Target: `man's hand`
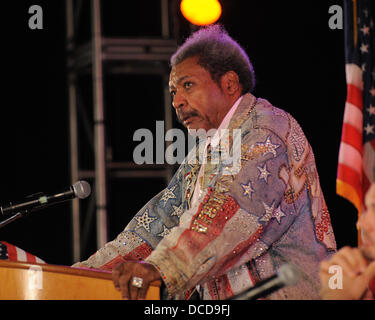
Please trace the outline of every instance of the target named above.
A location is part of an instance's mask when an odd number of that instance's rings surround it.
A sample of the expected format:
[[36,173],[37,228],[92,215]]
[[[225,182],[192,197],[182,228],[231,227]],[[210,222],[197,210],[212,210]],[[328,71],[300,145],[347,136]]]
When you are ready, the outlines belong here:
[[[363,298],[368,288],[368,285],[373,276],[375,276],[375,262],[369,263],[363,256],[360,250],[357,248],[344,247],[339,251],[328,261],[321,262],[319,270],[319,274],[322,288],[321,287],[320,295],[322,299],[333,300],[355,300]],[[342,289],[337,288],[333,289],[329,287],[329,281],[333,274],[328,272],[331,266],[337,266],[341,267],[342,273]]]
[[[150,283],[156,280],[161,280],[160,274],[155,267],[150,264],[140,261],[127,261],[118,265],[113,269],[112,274],[112,278],[116,289],[121,291],[123,299],[140,300],[144,300],[146,296],[147,291],[149,287]],[[137,277],[143,279],[142,285],[141,289],[133,285],[132,284],[133,277]]]

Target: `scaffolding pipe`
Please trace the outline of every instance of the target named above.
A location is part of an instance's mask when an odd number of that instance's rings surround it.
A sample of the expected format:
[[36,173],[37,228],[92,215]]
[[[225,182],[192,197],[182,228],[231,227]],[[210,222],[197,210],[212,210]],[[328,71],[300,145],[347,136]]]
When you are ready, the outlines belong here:
[[[76,93],[76,80],[74,74],[70,73],[68,75],[68,86],[69,106],[70,150],[71,185],[75,184],[79,179],[78,150],[77,116]],[[73,262],[77,262],[81,259],[80,240],[80,214],[79,199],[72,199],[72,206],[71,216],[72,222],[72,236]],[[66,46],[68,51],[73,50],[74,28],[74,21],[73,0],[67,0],[66,5],[66,29],[67,41]]]
[[104,106],[103,101],[103,82],[102,59],[102,44],[101,27],[100,4],[100,0],[92,0],[91,6],[92,16],[92,27],[93,59],[92,63],[93,71],[93,88],[94,110],[94,129],[95,151],[95,171],[96,181],[95,185],[96,207],[96,215],[97,247],[98,249],[103,246],[107,241],[107,216],[106,173],[106,169],[105,148],[106,150],[105,137]]

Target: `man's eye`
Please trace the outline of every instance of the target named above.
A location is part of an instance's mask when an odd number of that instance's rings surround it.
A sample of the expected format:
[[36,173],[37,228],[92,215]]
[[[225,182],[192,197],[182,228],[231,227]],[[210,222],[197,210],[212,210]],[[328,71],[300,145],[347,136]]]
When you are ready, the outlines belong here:
[[184,88],[187,89],[188,89],[192,86],[192,82],[185,82],[184,84]]
[[170,93],[171,97],[174,97],[176,95],[176,91],[171,91]]

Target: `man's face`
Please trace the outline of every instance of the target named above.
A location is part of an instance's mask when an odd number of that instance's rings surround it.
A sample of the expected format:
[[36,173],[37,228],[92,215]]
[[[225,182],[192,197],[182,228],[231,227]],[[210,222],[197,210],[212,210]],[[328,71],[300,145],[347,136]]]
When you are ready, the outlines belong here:
[[361,234],[362,242],[361,248],[365,254],[367,256],[371,259],[375,259],[375,184],[372,184],[365,197],[366,212],[362,214],[358,222],[358,226],[359,226],[361,230]]
[[[178,117],[182,124],[190,130],[194,129],[196,130],[201,129],[208,130],[219,126],[227,110],[225,104],[227,103],[224,98],[223,93],[216,82],[211,78],[211,74],[197,63],[199,57],[192,57],[186,59],[172,68],[170,75],[169,87],[173,99],[172,103]],[[224,109],[225,113],[223,114]]]

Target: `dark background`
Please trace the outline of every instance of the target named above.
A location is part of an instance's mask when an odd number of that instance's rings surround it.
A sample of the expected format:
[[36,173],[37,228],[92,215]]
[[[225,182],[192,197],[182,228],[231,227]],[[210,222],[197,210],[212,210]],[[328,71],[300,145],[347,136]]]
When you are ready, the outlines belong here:
[[[331,5],[342,5],[342,1],[244,1],[222,0],[223,14],[219,21],[247,52],[254,66],[257,82],[254,94],[291,113],[301,125],[314,150],[321,184],[331,216],[338,247],[357,244],[356,213],[353,205],[335,194],[337,163],[346,92],[345,85],[344,39],[343,30],[331,30],[328,26],[329,15],[328,10]],[[66,70],[65,1],[18,1],[4,3],[2,9],[2,74],[0,118],[1,136],[0,203],[21,199],[35,192],[51,192],[63,189],[70,183],[67,74]],[[106,80],[105,95],[107,109],[108,141],[112,148],[113,156],[119,160],[127,160],[134,147],[132,136],[137,127],[154,129],[156,120],[162,120],[163,103],[161,80],[154,76],[114,76]],[[0,229],[0,240],[12,243],[52,264],[68,265],[73,263],[72,251],[70,203],[65,203],[32,214]],[[106,0],[102,8],[103,35],[122,37],[157,37],[161,36],[159,0],[120,1]],[[156,179],[150,180],[121,179],[111,182],[109,202],[109,238],[113,239],[125,226],[126,222],[154,195],[164,187],[163,181]],[[35,3],[43,8],[43,30],[30,30],[28,8]],[[80,24],[83,42],[90,29],[88,1]],[[83,260],[95,251],[95,228],[90,228],[90,240],[82,254]],[[180,29],[179,44],[189,32],[189,25],[179,13]],[[82,85],[89,101],[92,90],[88,80]],[[86,163],[94,162],[91,154],[86,153]],[[83,136],[79,144],[87,145]]]

